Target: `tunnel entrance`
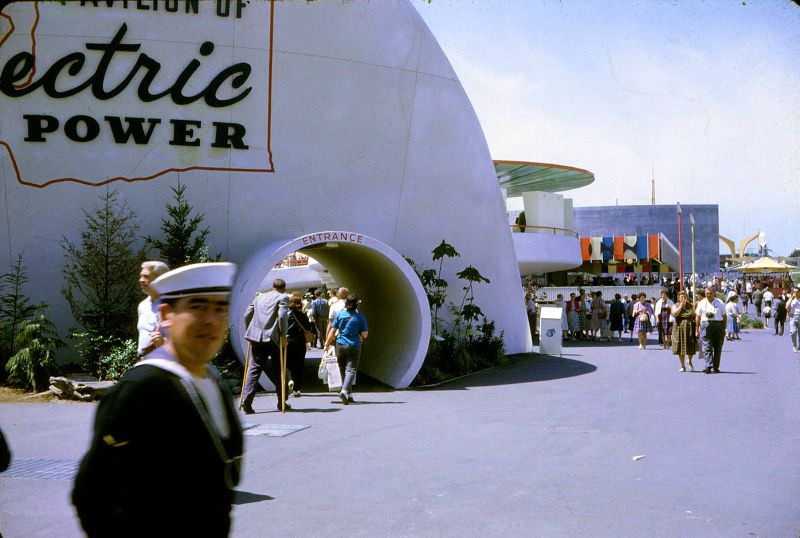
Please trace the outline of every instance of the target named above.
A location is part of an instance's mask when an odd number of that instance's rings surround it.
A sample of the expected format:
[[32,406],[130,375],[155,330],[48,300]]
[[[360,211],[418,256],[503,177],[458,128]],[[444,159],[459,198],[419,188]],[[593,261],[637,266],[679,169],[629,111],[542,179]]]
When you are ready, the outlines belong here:
[[[369,326],[369,337],[364,344],[359,369],[371,377],[395,388],[406,388],[413,380],[422,365],[427,351],[431,327],[430,311],[426,294],[416,274],[400,254],[384,243],[361,233],[346,231],[325,231],[305,235],[294,239],[273,242],[252,255],[239,270],[231,299],[232,342],[241,361],[245,355],[246,343],[244,339],[245,327],[243,317],[245,310],[255,296],[265,276],[288,254],[299,251],[319,261],[330,273],[338,285],[346,287],[359,295],[362,300],[359,310],[365,315]],[[273,387],[263,374],[259,383],[265,387]]]

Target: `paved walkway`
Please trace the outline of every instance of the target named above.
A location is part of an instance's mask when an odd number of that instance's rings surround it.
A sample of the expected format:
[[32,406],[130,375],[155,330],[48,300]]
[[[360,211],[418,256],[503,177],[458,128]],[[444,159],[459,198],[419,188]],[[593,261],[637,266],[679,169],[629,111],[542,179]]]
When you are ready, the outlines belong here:
[[[363,393],[358,404],[344,408],[332,394],[316,393],[292,401],[296,411],[284,415],[274,412],[274,396],[257,397],[255,407],[262,412],[245,419],[276,436],[247,436],[244,476],[234,514],[233,537],[349,536],[468,537],[474,536],[711,537],[795,537],[800,531],[800,395],[797,391],[800,355],[792,353],[789,340],[764,331],[749,331],[740,342],[726,343],[721,374],[678,373],[678,359],[659,349],[637,350],[635,344],[574,345],[565,349],[563,358],[533,355],[433,390]],[[80,535],[69,501],[69,465],[79,459],[87,445],[94,406],[89,404],[0,404],[0,423],[10,439],[17,465],[0,477],[0,530],[5,538],[68,537]]]

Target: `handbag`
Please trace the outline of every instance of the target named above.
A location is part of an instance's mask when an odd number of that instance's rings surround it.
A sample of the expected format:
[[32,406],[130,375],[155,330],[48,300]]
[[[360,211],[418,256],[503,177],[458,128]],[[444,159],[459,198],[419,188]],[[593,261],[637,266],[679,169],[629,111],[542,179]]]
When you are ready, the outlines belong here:
[[312,331],[306,328],[304,324],[298,319],[294,311],[291,311],[294,318],[304,331],[304,336],[306,343],[312,343],[316,342],[316,334]]

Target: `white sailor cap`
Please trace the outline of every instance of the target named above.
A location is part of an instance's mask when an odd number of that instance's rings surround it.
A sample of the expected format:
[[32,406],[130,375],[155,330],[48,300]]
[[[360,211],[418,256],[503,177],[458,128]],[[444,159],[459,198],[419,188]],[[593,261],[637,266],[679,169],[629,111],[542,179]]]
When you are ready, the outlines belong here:
[[176,299],[193,295],[228,295],[232,287],[236,270],[236,264],[225,262],[218,262],[214,263],[201,263],[184,266],[167,272],[155,279],[150,285],[157,293],[159,301],[170,299]]

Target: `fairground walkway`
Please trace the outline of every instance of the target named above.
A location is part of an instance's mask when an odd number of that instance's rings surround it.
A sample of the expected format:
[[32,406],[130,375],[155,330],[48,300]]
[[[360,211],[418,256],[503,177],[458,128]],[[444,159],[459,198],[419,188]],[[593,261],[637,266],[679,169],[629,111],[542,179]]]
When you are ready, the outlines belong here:
[[[800,354],[792,353],[788,337],[773,336],[771,331],[750,330],[740,342],[726,343],[720,375],[704,375],[698,358],[695,373],[678,373],[678,359],[654,346],[643,352],[630,343],[567,346],[562,357],[528,355],[503,366],[429,390],[357,393],[358,404],[343,407],[332,394],[314,393],[292,400],[295,411],[282,415],[274,411],[274,395],[259,396],[254,404],[259,413],[244,418],[250,424],[244,472],[234,512],[233,536],[502,537],[795,537],[800,531],[800,390]],[[0,404],[0,423],[11,442],[16,462],[0,479],[0,531],[5,538],[66,537],[81,536],[69,499],[73,467],[87,447],[94,408],[92,404]]]

